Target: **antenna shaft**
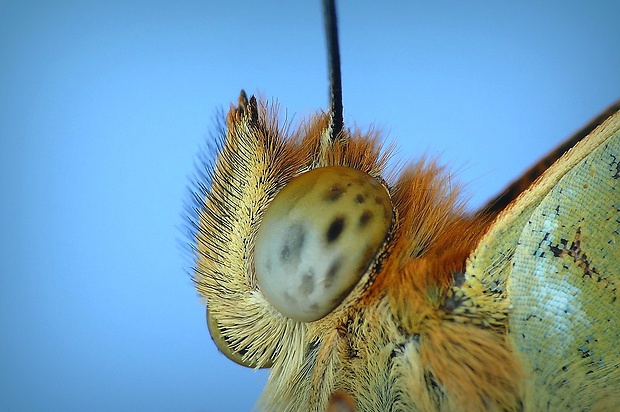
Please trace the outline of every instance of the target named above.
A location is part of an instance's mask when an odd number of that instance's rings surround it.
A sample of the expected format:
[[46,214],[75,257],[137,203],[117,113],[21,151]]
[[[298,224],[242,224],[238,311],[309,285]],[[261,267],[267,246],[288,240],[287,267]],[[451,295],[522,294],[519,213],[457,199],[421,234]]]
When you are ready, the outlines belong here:
[[329,83],[330,105],[330,111],[332,127],[331,140],[334,141],[342,131],[343,127],[343,113],[341,72],[337,19],[335,4],[335,0],[323,0],[324,21],[327,46],[328,60]]

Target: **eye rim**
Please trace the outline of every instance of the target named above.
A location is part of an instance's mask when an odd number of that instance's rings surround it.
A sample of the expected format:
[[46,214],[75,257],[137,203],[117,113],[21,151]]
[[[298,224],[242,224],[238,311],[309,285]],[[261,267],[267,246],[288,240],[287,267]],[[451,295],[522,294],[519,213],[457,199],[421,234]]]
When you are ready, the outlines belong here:
[[257,364],[243,359],[243,355],[238,351],[233,350],[229,343],[226,340],[223,335],[216,319],[211,314],[209,310],[208,303],[205,311],[207,327],[211,337],[219,352],[225,356],[230,360],[241,366],[253,369],[267,369],[273,367],[273,361],[271,360],[260,366]]
[[[306,170],[296,175],[281,187],[264,210],[258,222],[258,229],[254,239],[252,254],[253,261],[252,266],[255,284],[265,299],[281,316],[292,321],[307,324],[311,324],[315,322],[321,322],[326,319],[333,319],[333,316],[339,316],[351,306],[355,306],[363,294],[372,284],[374,280],[381,270],[382,264],[392,248],[395,228],[398,224],[398,211],[394,202],[392,191],[384,179],[379,175],[373,174],[369,171],[349,165],[327,165]],[[353,282],[347,290],[343,290],[339,295],[337,304],[329,311],[313,319],[301,319],[287,314],[288,310],[275,304],[261,283],[257,269],[256,248],[265,217],[276,198],[296,179],[320,170],[325,171],[327,169],[344,169],[347,176],[352,178],[354,182],[359,182],[359,175],[363,175],[367,183],[374,187],[381,196],[385,202],[384,214],[387,224],[382,232],[381,239],[377,241],[374,252],[365,265],[359,265],[363,270],[358,271],[357,279]],[[377,205],[380,201],[375,197]],[[294,200],[293,205],[299,201]],[[346,184],[347,188],[352,184]]]

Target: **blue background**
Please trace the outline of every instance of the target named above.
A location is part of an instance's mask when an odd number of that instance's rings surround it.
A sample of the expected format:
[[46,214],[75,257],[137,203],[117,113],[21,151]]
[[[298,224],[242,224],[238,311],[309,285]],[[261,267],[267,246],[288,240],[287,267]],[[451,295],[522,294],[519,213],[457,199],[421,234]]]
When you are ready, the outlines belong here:
[[[293,124],[328,104],[320,2],[261,1],[251,4],[223,1],[20,1],[0,2],[0,410],[5,411],[173,411],[248,410],[259,395],[267,375],[237,366],[217,353],[204,323],[204,310],[188,276],[191,261],[183,245],[183,205],[196,156],[214,126],[213,115],[236,99],[240,88],[277,98]],[[435,154],[454,171],[454,180],[465,182],[474,206],[489,198],[530,164],[620,96],[620,3],[603,1],[497,2],[436,2],[414,5],[404,2],[348,1],[339,3],[346,123],[365,128],[372,124],[386,132],[388,142],[398,142],[398,159],[411,159],[426,153]]]

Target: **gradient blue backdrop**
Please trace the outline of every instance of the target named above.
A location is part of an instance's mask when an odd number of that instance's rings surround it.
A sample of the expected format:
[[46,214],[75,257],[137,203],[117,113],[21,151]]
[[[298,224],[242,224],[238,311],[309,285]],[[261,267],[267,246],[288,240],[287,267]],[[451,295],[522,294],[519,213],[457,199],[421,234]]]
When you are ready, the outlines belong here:
[[[218,354],[205,327],[203,307],[187,274],[191,263],[182,250],[183,202],[196,155],[213,126],[212,116],[237,98],[240,88],[277,98],[293,123],[327,105],[326,73],[319,1],[300,2],[122,1],[1,1],[0,7],[0,411],[209,411],[250,409],[268,375],[239,367]],[[438,154],[455,171],[454,178],[465,182],[476,206],[497,192],[519,172],[620,96],[620,3],[604,1],[553,2],[433,2],[425,6],[399,2],[347,1],[339,3],[346,124],[377,125],[399,146],[398,158],[407,159],[426,153]]]

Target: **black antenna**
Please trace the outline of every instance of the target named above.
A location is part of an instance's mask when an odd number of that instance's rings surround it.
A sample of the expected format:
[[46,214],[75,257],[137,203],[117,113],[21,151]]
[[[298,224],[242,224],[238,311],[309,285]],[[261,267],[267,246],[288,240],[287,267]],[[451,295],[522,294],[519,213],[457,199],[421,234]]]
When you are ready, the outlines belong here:
[[330,140],[334,141],[342,131],[343,127],[343,115],[342,90],[340,60],[337,20],[335,5],[335,0],[323,0],[323,4],[325,31],[327,44],[329,78],[331,123],[332,128],[331,133]]

